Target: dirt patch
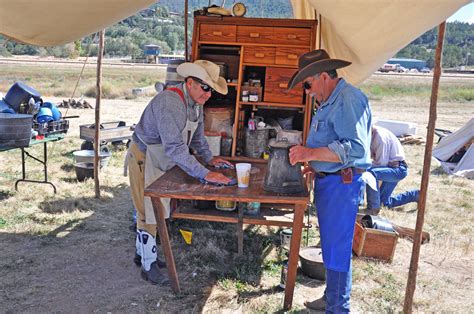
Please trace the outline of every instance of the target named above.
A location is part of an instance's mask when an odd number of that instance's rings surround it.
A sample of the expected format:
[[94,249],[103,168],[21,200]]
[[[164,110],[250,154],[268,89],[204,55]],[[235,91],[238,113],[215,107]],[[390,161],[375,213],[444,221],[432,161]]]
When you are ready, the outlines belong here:
[[[284,253],[279,247],[278,228],[249,226],[245,232],[243,257],[235,256],[237,245],[234,225],[179,220],[170,225],[170,234],[182,290],[180,294],[174,295],[169,287],[152,286],[140,279],[139,270],[132,262],[134,251],[134,233],[128,228],[132,223],[133,208],[128,189],[128,179],[122,176],[125,147],[112,148],[113,158],[101,174],[101,199],[95,199],[93,181],[78,183],[75,179],[72,151],[80,149],[79,125],[94,123],[94,110],[69,109],[68,115],[80,115],[79,119],[72,119],[66,139],[49,146],[49,176],[59,190],[55,196],[50,186],[22,183],[16,193],[14,183],[21,175],[20,150],[1,152],[0,197],[0,296],[3,312],[205,312],[216,311],[251,312],[276,312],[282,309],[283,293],[277,287]],[[472,263],[474,259],[472,247],[473,201],[474,182],[459,178],[453,178],[436,171],[437,165],[433,163],[424,229],[431,233],[431,243],[422,246],[414,310],[424,312],[454,312],[474,308],[472,288]],[[403,239],[398,242],[393,263],[387,264],[372,260],[354,259],[354,283],[351,308],[357,312],[397,312],[402,310],[412,244]],[[406,98],[371,100],[374,117],[418,122],[418,135],[426,136],[429,99]],[[148,98],[135,101],[105,100],[102,106],[102,122],[122,120],[130,124],[137,122]],[[439,103],[437,127],[456,130],[474,115],[474,103]],[[295,310],[304,310],[303,301],[319,297],[324,289],[323,283],[298,274],[293,305]],[[397,192],[420,185],[424,146],[405,146],[410,168],[410,176],[397,187]],[[407,205],[399,211],[382,211],[383,216],[400,225],[414,227],[416,219],[416,205]],[[193,230],[193,245],[187,246],[177,230],[183,227]],[[36,170],[30,174],[41,178],[41,169],[29,161],[27,165]],[[317,232],[314,228],[310,230],[310,245],[318,241]],[[41,153],[37,146],[32,152]]]

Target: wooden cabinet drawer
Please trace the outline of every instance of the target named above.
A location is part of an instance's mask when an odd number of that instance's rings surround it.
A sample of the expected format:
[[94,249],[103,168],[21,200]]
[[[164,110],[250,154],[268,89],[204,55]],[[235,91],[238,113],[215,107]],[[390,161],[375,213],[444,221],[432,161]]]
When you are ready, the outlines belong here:
[[246,63],[269,64],[275,64],[275,48],[271,47],[246,46],[244,48],[244,53],[243,62]]
[[200,25],[199,37],[200,41],[226,42],[236,42],[236,33],[237,25],[225,25],[203,24]]
[[243,26],[237,26],[237,42],[250,43],[269,44],[273,43],[274,29],[270,27],[265,27]]
[[287,91],[288,81],[297,70],[298,69],[281,68],[267,67],[266,72],[265,78],[264,99],[265,102],[288,103],[295,104],[303,104],[303,90],[300,83],[294,88]]
[[274,28],[273,43],[280,44],[293,45],[310,46],[311,40],[311,30],[303,28]]
[[309,51],[309,49],[303,48],[287,48],[279,47],[281,48],[276,48],[276,53],[275,64],[284,65],[290,65],[297,66],[298,64],[298,58],[303,54]]

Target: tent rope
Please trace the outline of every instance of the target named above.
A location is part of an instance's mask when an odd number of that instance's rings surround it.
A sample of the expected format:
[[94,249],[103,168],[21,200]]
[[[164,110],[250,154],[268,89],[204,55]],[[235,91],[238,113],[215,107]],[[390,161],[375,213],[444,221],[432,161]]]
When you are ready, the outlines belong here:
[[[91,44],[89,44],[87,53],[86,58],[83,65],[79,76],[76,82],[74,89],[70,98],[68,99],[71,100],[72,100],[78,87],[80,80],[82,79],[83,73],[89,57],[90,57],[91,48],[92,44],[96,39],[97,37],[97,33],[96,33],[93,38]],[[67,108],[65,115],[66,117],[69,109],[70,108]]]

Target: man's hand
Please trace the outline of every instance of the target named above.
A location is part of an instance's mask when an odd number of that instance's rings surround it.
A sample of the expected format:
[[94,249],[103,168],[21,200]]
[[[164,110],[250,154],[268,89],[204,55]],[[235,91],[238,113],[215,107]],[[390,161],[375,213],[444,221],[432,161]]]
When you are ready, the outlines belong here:
[[220,173],[211,171],[211,172],[208,173],[204,179],[209,182],[222,184],[225,185],[229,184],[231,181],[231,179]]
[[297,145],[290,148],[289,156],[290,162],[291,165],[295,165],[298,162],[307,162],[312,160],[312,149],[310,148],[305,147],[301,145]]
[[224,159],[216,157],[213,157],[209,162],[208,164],[217,168],[227,168],[232,169],[235,167],[230,162]]

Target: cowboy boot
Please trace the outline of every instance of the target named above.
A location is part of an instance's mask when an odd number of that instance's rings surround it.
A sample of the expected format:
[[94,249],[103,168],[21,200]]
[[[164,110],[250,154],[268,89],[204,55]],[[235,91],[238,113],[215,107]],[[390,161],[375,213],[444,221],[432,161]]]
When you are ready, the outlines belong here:
[[[142,249],[140,231],[142,231],[137,229],[136,234],[136,251],[133,260],[136,265],[140,267],[142,264]],[[166,262],[161,259],[157,256],[156,260],[158,268],[162,268],[166,267]],[[155,240],[156,242],[156,237]]]
[[153,284],[164,284],[168,282],[167,276],[159,270],[157,263],[157,253],[156,242],[155,237],[145,231],[139,230],[140,238],[139,242],[141,247],[141,275],[144,280],[149,281]]

